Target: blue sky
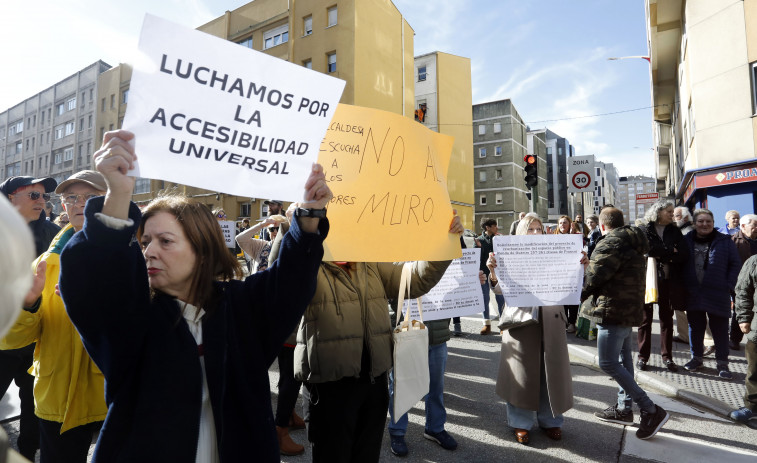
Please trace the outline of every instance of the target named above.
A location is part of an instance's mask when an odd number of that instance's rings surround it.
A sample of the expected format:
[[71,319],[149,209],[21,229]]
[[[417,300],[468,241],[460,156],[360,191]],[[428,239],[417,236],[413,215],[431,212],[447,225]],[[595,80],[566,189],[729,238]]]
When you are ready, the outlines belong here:
[[[595,154],[599,161],[615,163],[621,175],[653,175],[652,130],[649,67],[644,59],[608,61],[609,57],[647,54],[643,0],[393,0],[415,31],[415,55],[440,51],[470,58],[472,67],[473,103],[479,103],[509,98],[532,129],[545,127],[566,138],[575,146],[577,155]],[[4,43],[4,71],[0,77],[0,111],[16,104],[99,59],[113,65],[130,60],[136,45],[143,16],[147,11],[193,28],[244,4],[246,0],[132,0],[128,2],[108,0],[29,0],[4,4],[0,22],[0,43]],[[33,15],[36,23],[31,25],[23,19]],[[611,115],[585,117],[627,111]]]

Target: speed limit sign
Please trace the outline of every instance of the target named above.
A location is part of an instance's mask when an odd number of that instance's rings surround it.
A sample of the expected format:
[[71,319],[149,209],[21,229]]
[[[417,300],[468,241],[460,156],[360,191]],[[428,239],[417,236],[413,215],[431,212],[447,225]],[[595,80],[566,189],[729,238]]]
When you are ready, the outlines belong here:
[[595,160],[592,154],[587,156],[572,156],[567,159],[568,170],[567,175],[568,185],[568,192],[577,193],[582,193],[587,191],[591,191],[594,184]]
[[576,188],[581,189],[589,187],[591,178],[587,172],[580,171],[574,174],[571,181],[572,185]]

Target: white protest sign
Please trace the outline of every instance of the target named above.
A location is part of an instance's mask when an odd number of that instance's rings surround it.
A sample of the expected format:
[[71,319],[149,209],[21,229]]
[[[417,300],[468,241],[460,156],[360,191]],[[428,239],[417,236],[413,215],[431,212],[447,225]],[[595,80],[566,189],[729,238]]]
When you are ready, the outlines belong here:
[[235,221],[218,221],[224,236],[225,243],[228,248],[236,248],[235,238],[236,234]]
[[586,156],[578,156],[568,157],[567,161],[568,165],[568,192],[579,193],[594,191],[594,168],[595,162],[593,154]]
[[584,267],[579,263],[582,257],[583,237],[579,234],[551,234],[549,235],[498,235],[493,238],[494,251],[497,259],[496,274],[507,305],[519,307],[562,305],[580,305],[580,295],[583,283]]
[[301,201],[304,184],[318,155],[321,141],[338,104],[345,82],[202,32],[190,29],[151,15],[146,15],[139,42],[140,58],[134,65],[127,110],[122,128],[136,133],[137,165],[130,175],[165,180],[226,193],[254,197],[273,197],[291,201]]
[[[422,297],[423,311],[423,320],[425,321],[464,316],[478,313],[483,310],[484,304],[480,281],[478,275],[479,270],[480,248],[462,249],[463,256],[453,260],[442,278],[432,290]],[[419,319],[417,300],[412,299],[410,303],[411,311],[410,319]]]

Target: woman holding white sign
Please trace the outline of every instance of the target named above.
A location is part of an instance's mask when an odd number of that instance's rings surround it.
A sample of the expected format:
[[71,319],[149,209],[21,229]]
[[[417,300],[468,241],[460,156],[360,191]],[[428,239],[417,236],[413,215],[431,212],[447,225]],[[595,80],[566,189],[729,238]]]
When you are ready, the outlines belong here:
[[[495,392],[507,402],[508,422],[513,429],[517,442],[528,445],[530,439],[529,432],[532,427],[535,414],[538,423],[550,439],[560,440],[562,436],[563,413],[573,407],[572,382],[565,330],[567,321],[563,306],[543,306],[539,308],[538,323],[506,330],[502,334],[501,356]],[[529,214],[518,225],[515,235],[543,235],[543,224],[537,216]],[[492,253],[487,262],[490,272],[490,280],[495,293],[502,293],[495,271],[497,263]],[[586,260],[584,255],[582,263]]]
[[[228,253],[219,225],[205,205],[184,196],[157,198],[142,210],[130,201],[136,178],[125,175],[136,159],[130,131],[106,132],[102,148],[94,154],[95,165],[107,180],[107,195],[87,201],[84,229],[73,236],[62,252],[61,293],[70,317],[93,359],[105,376],[108,413],[95,450],[94,461],[234,462],[251,460],[271,462],[280,460],[271,407],[268,368],[301,317],[314,292],[328,226],[324,208],[332,196],[320,165],[315,164],[305,184],[304,201],[283,242],[279,258],[268,270],[248,276],[243,282],[232,278],[242,274],[238,261]],[[296,281],[298,291],[280,290]]]

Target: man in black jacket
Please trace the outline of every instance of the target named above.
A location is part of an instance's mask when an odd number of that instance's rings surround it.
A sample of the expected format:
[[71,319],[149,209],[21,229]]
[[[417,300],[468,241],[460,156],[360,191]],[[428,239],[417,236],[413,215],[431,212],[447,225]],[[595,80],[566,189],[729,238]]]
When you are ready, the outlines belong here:
[[[33,385],[34,377],[26,371],[31,367],[35,344],[19,349],[0,351],[0,397],[4,395],[12,380],[18,386],[21,409],[20,431],[17,443],[19,452],[27,459],[34,461],[36,451],[39,446],[39,425],[34,410]],[[0,186],[0,192],[9,199],[11,203],[28,223],[34,238],[36,250],[35,257],[45,252],[60,228],[46,218],[44,209],[46,201],[50,200],[50,193],[55,190],[57,183],[53,178],[36,179],[28,176],[16,176],[6,179]]]

